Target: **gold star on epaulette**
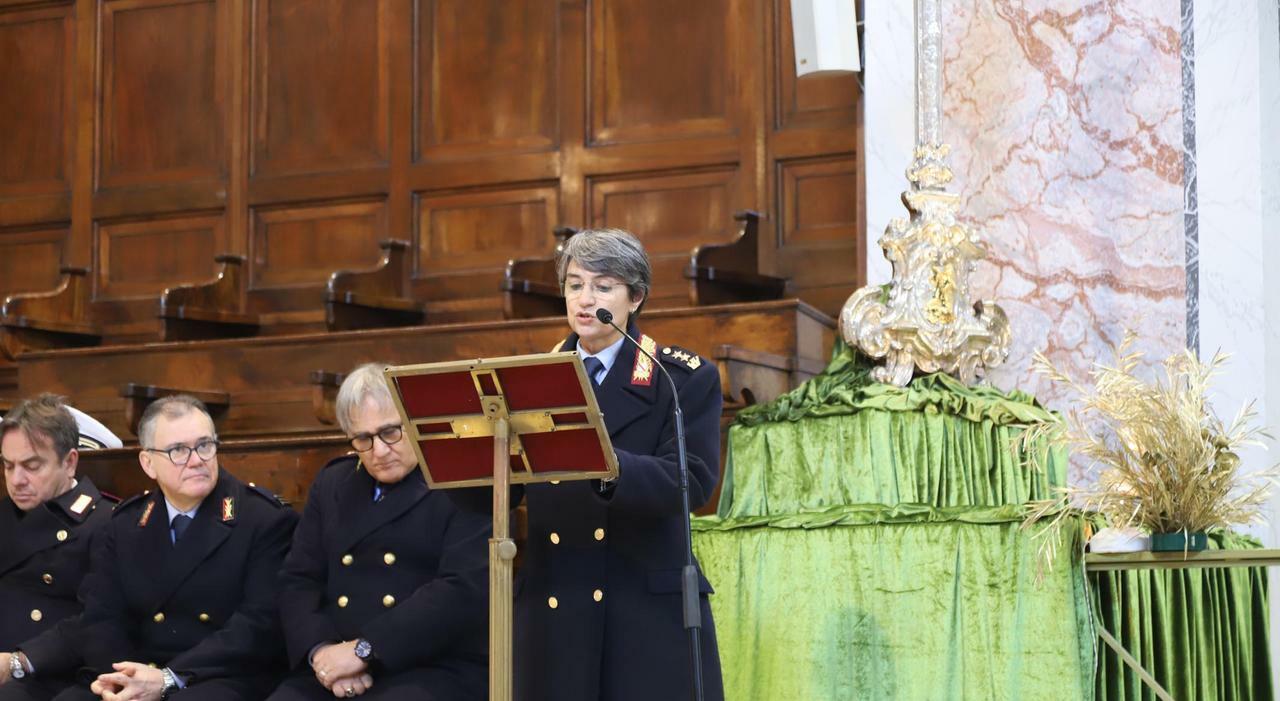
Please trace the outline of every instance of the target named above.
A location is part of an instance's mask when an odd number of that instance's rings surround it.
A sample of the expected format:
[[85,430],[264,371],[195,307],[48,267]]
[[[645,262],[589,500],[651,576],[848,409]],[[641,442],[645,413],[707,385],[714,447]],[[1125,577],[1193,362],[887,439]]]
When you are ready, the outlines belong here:
[[691,370],[696,370],[701,366],[702,360],[700,356],[695,353],[691,353],[680,348],[676,347],[664,347],[663,354],[668,356],[685,364]]

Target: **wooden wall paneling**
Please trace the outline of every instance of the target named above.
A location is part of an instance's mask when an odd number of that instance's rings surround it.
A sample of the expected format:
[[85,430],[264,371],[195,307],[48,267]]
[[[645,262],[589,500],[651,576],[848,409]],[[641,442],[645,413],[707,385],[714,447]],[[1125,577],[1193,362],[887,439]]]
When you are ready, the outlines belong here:
[[546,151],[557,147],[559,3],[546,0],[423,0],[419,13],[421,25],[416,58],[420,80],[415,160],[463,158],[489,152]]
[[61,278],[58,272],[68,231],[65,225],[47,228],[0,230],[0,299],[12,293],[48,290],[56,286]]
[[149,220],[106,221],[98,223],[98,259],[94,270],[95,298],[99,302],[141,299],[154,317],[155,301],[167,286],[209,278],[217,272],[214,258],[225,246],[225,229],[223,216],[219,213]]
[[735,20],[735,10],[742,0],[597,0],[589,4],[591,35],[589,70],[590,144],[600,144],[732,134],[741,121],[733,98],[739,65],[735,65],[733,48],[739,27]]
[[[0,198],[56,193],[63,196],[68,193],[73,151],[72,147],[73,79],[75,40],[72,6],[64,5],[34,9],[0,9],[0,136]],[[0,226],[17,223],[0,219]]]
[[860,93],[857,75],[850,74],[797,77],[790,0],[770,0],[773,17],[772,28],[773,44],[778,48],[771,62],[772,76],[776,86],[771,112],[773,127],[778,130],[801,129],[808,127],[850,127],[857,122]]
[[441,193],[423,193],[418,199],[418,222],[415,247],[418,252],[414,285],[419,297],[427,303],[429,323],[467,319],[501,318],[501,297],[498,292],[506,262],[510,259],[540,254],[545,250],[559,210],[558,193],[555,182],[513,188]]
[[323,289],[331,272],[341,269],[369,267],[377,263],[382,255],[377,242],[387,237],[385,198],[373,200],[296,204],[257,208],[252,213],[251,267],[249,285],[251,298],[258,313],[304,311],[318,325],[323,323]]
[[[579,0],[560,0],[558,56],[558,78],[560,86],[558,108],[558,119],[561,139],[559,153],[559,215],[555,225],[579,227],[585,225],[590,216],[586,193],[584,154],[587,150],[588,130],[587,69],[590,46],[586,3]],[[546,241],[548,250],[553,242],[549,237]]]
[[590,178],[588,184],[591,201],[591,225],[597,227],[615,227],[630,231],[644,243],[653,267],[654,283],[649,308],[688,305],[688,287],[682,273],[688,263],[692,248],[699,243],[727,241],[736,231],[732,218],[734,197],[740,173],[735,167]]
[[228,59],[229,29],[228,3],[211,0],[109,0],[101,5],[101,67],[100,140],[97,160],[99,189],[148,184],[220,179],[226,177],[228,151],[226,138],[229,73]]
[[796,77],[789,0],[768,0],[769,78],[766,93],[769,125],[767,140],[768,170],[767,196],[773,216],[768,227],[773,246],[774,274],[790,277],[794,294],[829,314],[836,315],[848,296],[865,282],[865,187],[862,174],[861,89],[856,75]]
[[251,176],[344,171],[372,167],[386,167],[389,161],[390,115],[390,75],[392,0],[254,0],[252,113],[253,117]]
[[859,160],[852,154],[835,155],[778,162],[776,171],[779,203],[779,244],[777,258],[779,270],[796,281],[798,296],[829,314],[836,314],[850,294],[865,282],[865,257],[862,246],[864,223],[862,171]]

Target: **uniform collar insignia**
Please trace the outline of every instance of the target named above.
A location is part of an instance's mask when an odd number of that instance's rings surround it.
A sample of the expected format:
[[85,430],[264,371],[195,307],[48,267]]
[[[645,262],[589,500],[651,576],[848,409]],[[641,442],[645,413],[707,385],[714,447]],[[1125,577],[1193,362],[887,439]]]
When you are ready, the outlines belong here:
[[222,504],[222,513],[221,520],[225,523],[234,520],[235,516],[235,503],[233,497],[228,496],[223,499]]
[[148,523],[156,504],[155,500],[150,500],[146,505],[142,514],[136,524],[140,527],[145,527]]
[[82,515],[85,511],[93,502],[93,498],[86,494],[81,494],[70,507],[71,512],[76,515]]
[[[653,364],[648,355],[644,353],[636,353],[636,358],[631,379],[631,385],[646,386],[652,385]],[[639,339],[640,347],[650,355],[657,351],[656,343],[651,337],[642,334]]]

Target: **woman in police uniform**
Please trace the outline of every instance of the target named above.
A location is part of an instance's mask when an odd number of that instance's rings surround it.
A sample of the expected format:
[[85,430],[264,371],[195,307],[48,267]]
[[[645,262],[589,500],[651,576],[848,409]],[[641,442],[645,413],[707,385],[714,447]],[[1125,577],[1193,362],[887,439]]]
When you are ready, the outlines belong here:
[[[568,240],[558,264],[571,333],[555,350],[576,350],[584,360],[618,458],[619,476],[609,484],[598,480],[526,485],[528,510],[528,540],[516,585],[515,656],[517,698],[521,701],[567,701],[689,699],[692,687],[688,638],[681,620],[680,575],[685,555],[672,391],[656,367],[616,330],[596,319],[597,310],[608,309],[616,323],[663,363],[675,382],[686,423],[691,508],[707,503],[718,480],[721,390],[715,365],[693,353],[642,334],[636,322],[651,287],[651,268],[641,243],[626,231],[606,229],[581,231]],[[702,658],[705,699],[718,701],[723,695],[715,633],[707,596],[712,588],[700,574],[702,621]]]

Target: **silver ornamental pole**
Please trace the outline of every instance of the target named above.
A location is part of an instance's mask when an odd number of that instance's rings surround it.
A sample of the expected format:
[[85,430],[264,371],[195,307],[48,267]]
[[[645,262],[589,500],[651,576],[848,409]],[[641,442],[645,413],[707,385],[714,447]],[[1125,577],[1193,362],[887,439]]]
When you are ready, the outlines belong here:
[[947,161],[950,147],[941,141],[943,73],[941,0],[915,0],[916,49],[916,143],[912,161],[906,172],[909,188],[902,196],[910,218],[892,220],[878,243],[892,266],[892,280],[885,286],[866,286],[850,296],[840,315],[841,334],[848,344],[880,363],[871,373],[875,380],[904,387],[916,373],[946,372],[972,385],[986,369],[999,365],[1008,355],[1011,338],[1007,318],[999,306],[990,301],[971,301],[970,279],[977,262],[987,253],[980,235],[957,220],[960,198],[945,189],[954,177]]

